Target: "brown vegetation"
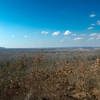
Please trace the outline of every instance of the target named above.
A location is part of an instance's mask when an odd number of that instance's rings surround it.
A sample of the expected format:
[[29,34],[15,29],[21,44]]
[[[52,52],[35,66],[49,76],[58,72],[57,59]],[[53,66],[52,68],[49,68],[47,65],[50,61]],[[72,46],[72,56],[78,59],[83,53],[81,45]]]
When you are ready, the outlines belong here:
[[56,59],[53,63],[52,60],[53,59],[46,59],[47,56],[40,56],[32,57],[28,58],[24,56],[19,59],[16,60],[11,63],[7,62],[5,64],[5,68],[4,66],[0,67],[0,100],[100,100],[100,59],[95,57],[91,62],[91,60],[87,60],[87,58],[81,57],[77,59],[76,58],[73,60],[68,59],[60,60]]

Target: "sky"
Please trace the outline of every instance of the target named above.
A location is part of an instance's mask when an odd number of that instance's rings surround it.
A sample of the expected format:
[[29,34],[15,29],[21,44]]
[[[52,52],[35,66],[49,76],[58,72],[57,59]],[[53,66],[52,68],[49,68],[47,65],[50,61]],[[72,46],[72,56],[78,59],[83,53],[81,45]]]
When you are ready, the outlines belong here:
[[100,47],[100,0],[0,0],[0,47],[13,48],[39,48],[58,47]]

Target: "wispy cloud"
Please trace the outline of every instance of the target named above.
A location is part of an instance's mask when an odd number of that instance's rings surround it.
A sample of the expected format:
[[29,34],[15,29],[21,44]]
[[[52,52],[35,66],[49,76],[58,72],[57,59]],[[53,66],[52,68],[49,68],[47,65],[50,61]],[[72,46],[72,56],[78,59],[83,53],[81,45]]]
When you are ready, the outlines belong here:
[[91,26],[95,26],[95,24],[91,24]]
[[53,35],[54,36],[58,36],[60,33],[60,31],[56,31],[58,32],[53,32],[52,36]]
[[80,37],[77,37],[72,40],[82,40],[84,38]]
[[50,32],[45,31],[41,31],[41,34],[48,34]]
[[70,30],[66,30],[64,33],[64,35],[68,35],[72,33]]
[[90,17],[93,18],[97,15],[94,14],[91,14]]
[[97,20],[97,25],[100,25],[100,20]]
[[77,34],[72,34],[72,36],[77,36]]
[[91,30],[95,27],[88,27],[88,30]]
[[92,36],[90,37],[97,36],[97,33],[93,33],[89,35]]
[[97,38],[95,39],[100,40],[100,33],[93,33],[89,35],[92,37],[90,38]]

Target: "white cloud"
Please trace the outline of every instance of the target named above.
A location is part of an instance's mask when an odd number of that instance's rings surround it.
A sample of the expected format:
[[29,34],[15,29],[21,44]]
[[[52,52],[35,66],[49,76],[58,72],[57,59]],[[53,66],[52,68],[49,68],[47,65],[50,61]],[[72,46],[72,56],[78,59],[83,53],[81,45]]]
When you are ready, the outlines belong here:
[[77,36],[77,34],[72,34],[72,36]]
[[54,36],[58,36],[60,33],[58,30],[57,32],[53,32],[52,36],[53,35]]
[[50,32],[44,31],[42,31],[41,34],[48,34]]
[[80,37],[76,37],[78,38],[74,38],[73,40],[82,40],[84,38]]
[[64,35],[68,35],[72,33],[70,30],[66,30],[64,34]]
[[100,25],[100,20],[97,20],[97,25]]
[[93,38],[95,37],[98,41],[100,38],[100,33],[93,33],[89,35]]
[[92,24],[90,25],[95,26],[95,24]]
[[26,35],[24,35],[24,38],[28,38],[28,36]]
[[89,35],[91,36],[94,37],[92,36],[97,36],[97,33],[93,33]]
[[97,15],[94,14],[91,14],[90,17],[93,18]]
[[90,30],[94,28],[95,27],[88,27],[88,30]]

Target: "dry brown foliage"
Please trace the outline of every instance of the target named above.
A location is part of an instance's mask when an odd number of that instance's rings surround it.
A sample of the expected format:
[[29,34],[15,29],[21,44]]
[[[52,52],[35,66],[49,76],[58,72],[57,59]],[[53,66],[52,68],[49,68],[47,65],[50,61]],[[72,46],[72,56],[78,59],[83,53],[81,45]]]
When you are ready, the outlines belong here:
[[[77,61],[78,63],[73,66],[75,64],[71,64],[71,62],[67,61],[58,61],[60,62],[55,61],[54,65],[56,70],[52,69],[54,68],[43,67],[39,67],[45,65],[46,62],[44,60],[45,58],[41,56],[39,58],[39,56],[30,59],[31,63],[28,62],[28,58],[24,57],[14,62],[9,66],[9,69],[10,70],[1,68],[2,75],[0,75],[1,79],[0,80],[0,100],[100,100],[100,67],[98,63],[100,63],[98,59],[96,59],[92,65],[89,65],[89,62],[86,60],[81,60]],[[32,68],[33,66],[37,68]],[[7,75],[5,78],[4,75]],[[28,69],[31,68],[31,70]],[[30,64],[30,68],[29,66]]]

